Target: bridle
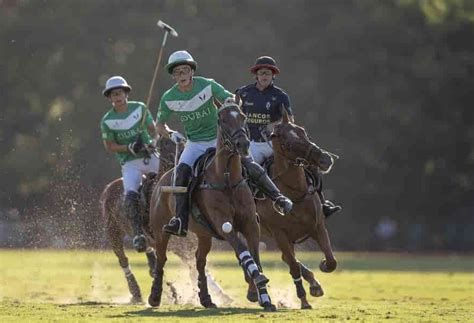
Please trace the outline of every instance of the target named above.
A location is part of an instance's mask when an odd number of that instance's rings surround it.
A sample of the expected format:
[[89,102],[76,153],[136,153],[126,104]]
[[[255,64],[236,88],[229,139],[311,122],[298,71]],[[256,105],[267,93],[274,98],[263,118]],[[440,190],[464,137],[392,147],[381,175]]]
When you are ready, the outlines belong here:
[[286,152],[291,151],[291,144],[287,142],[282,142],[282,140],[278,140],[278,141],[280,148],[281,155],[288,161],[292,164],[299,167],[307,167],[311,165],[313,165],[307,160],[309,160],[312,153],[315,152],[318,156],[318,160],[322,153],[322,149],[320,148],[316,145],[312,143],[309,144],[304,155],[304,157],[298,157],[294,158],[289,156]]
[[248,130],[245,125],[245,124],[231,133],[229,130],[222,126],[221,119],[221,113],[229,109],[232,109],[240,114],[240,109],[238,105],[233,103],[229,103],[221,106],[218,112],[218,126],[221,139],[225,148],[234,154],[238,154],[238,152],[235,143],[235,139],[241,136],[248,136]]

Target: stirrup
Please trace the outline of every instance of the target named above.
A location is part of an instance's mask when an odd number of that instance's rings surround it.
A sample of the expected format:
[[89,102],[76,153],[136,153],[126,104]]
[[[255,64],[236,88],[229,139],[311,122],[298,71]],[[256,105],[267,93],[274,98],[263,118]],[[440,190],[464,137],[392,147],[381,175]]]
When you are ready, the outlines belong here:
[[173,217],[168,224],[164,225],[162,229],[166,233],[182,237],[185,237],[187,234],[187,230],[183,228],[181,219],[177,217]]
[[[292,210],[293,204],[291,200],[282,195],[281,195],[273,202],[273,206],[274,210],[282,216],[284,216],[288,214]],[[286,205],[288,206],[287,210],[282,206],[278,205],[278,202],[283,200]]]

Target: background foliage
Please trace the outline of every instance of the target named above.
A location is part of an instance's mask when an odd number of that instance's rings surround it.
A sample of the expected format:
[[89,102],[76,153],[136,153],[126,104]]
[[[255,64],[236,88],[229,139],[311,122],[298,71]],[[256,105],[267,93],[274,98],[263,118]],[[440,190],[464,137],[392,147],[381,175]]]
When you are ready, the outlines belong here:
[[[133,87],[132,99],[145,100],[162,36],[155,24],[159,18],[176,27],[181,37],[169,39],[164,58],[177,49],[188,49],[198,62],[198,74],[214,78],[230,90],[252,81],[248,68],[259,55],[274,56],[283,72],[276,82],[291,95],[297,123],[304,125],[319,145],[341,156],[332,173],[325,177],[326,196],[344,205],[344,211],[328,221],[334,244],[341,249],[473,250],[474,244],[473,229],[474,127],[472,110],[474,77],[474,2],[469,0],[251,1],[186,0],[164,1],[94,1],[0,0],[0,182],[0,245],[95,246],[102,232],[96,202],[104,185],[119,175],[119,168],[113,157],[103,150],[97,124],[109,105],[100,94],[105,80],[111,75],[124,75]],[[159,96],[172,85],[171,79],[163,72],[156,86],[151,109],[155,116]]]

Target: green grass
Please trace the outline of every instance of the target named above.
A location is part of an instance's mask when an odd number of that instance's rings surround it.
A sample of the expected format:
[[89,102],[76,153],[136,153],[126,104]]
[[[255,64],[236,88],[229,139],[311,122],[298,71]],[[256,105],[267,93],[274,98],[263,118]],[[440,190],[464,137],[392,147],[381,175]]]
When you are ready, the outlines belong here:
[[[178,299],[172,299],[169,287],[164,286],[163,305],[158,309],[152,309],[144,305],[128,305],[129,295],[125,279],[115,257],[111,251],[5,250],[0,250],[0,322],[25,321],[84,321],[97,322],[113,320],[122,321],[173,321],[180,320],[206,322],[230,322],[263,319],[270,321],[291,321],[308,322],[357,320],[377,322],[388,319],[396,321],[458,321],[463,322],[474,321],[474,257],[441,255],[437,256],[413,256],[407,255],[338,253],[339,266],[336,272],[329,274],[320,273],[318,267],[320,253],[299,252],[299,258],[312,268],[325,290],[325,296],[318,298],[307,296],[314,309],[301,311],[287,267],[281,262],[279,253],[263,252],[262,263],[266,275],[270,278],[269,289],[273,302],[280,307],[277,313],[267,313],[245,299],[246,288],[242,273],[233,255],[229,252],[212,252],[208,259],[208,269],[232,301],[216,310],[207,310],[198,305],[187,267],[175,255],[170,255],[165,271],[165,281],[172,282],[178,293]],[[129,258],[146,300],[151,284],[144,255],[128,251]],[[222,298],[216,297],[215,302],[222,306]]]

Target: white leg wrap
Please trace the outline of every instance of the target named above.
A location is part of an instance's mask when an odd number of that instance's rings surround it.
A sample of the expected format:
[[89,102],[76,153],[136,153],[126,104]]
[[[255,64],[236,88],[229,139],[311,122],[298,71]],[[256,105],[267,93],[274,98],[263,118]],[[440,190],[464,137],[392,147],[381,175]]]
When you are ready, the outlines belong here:
[[258,268],[255,263],[251,263],[253,264],[249,265],[248,269],[247,269],[250,276],[252,276],[252,273],[255,271],[259,272]]
[[293,279],[293,280],[295,283],[300,281],[303,279],[300,277],[296,279]]
[[146,252],[147,253],[153,253],[154,252],[154,248],[150,247],[147,247]]
[[253,259],[251,258],[249,258],[243,262],[242,265],[246,266],[248,264],[246,263],[253,262]]
[[246,251],[242,252],[239,256],[240,261],[243,261],[241,260],[245,257],[251,257],[251,255],[249,251]]

